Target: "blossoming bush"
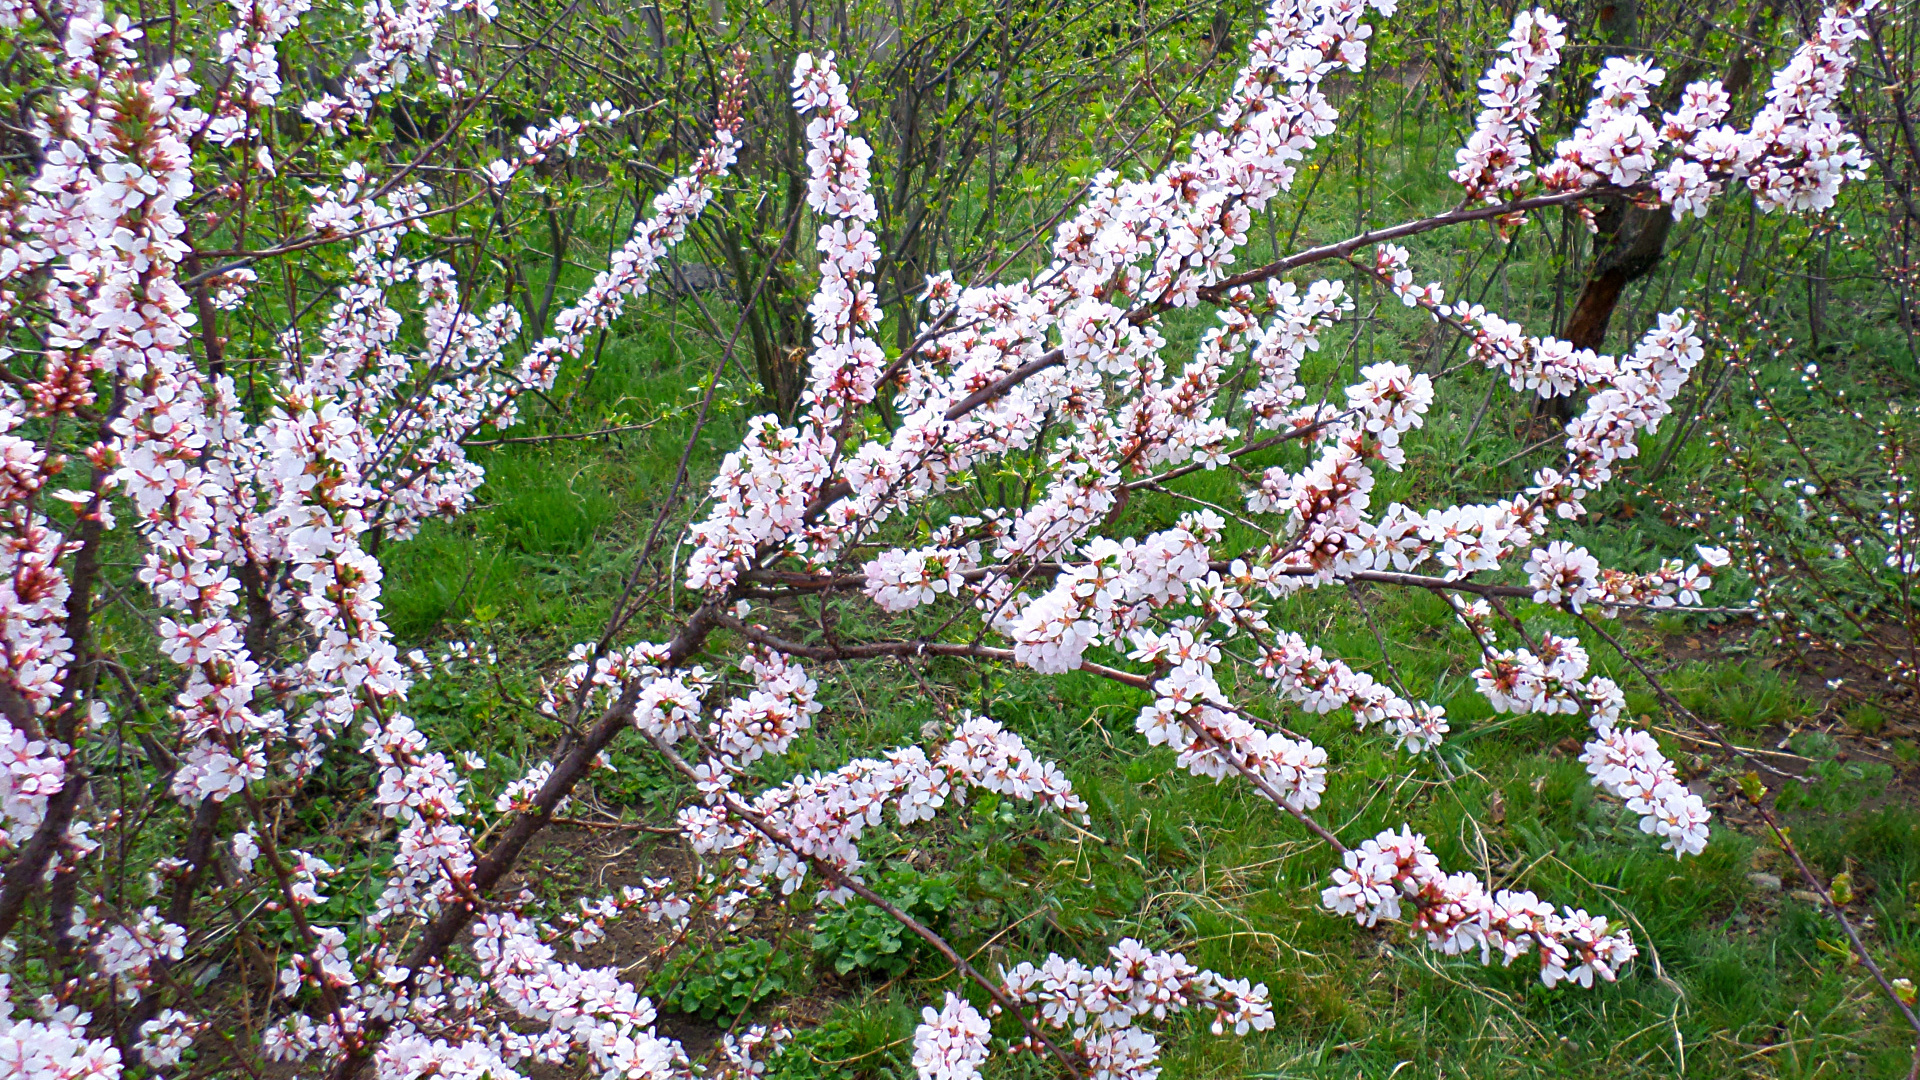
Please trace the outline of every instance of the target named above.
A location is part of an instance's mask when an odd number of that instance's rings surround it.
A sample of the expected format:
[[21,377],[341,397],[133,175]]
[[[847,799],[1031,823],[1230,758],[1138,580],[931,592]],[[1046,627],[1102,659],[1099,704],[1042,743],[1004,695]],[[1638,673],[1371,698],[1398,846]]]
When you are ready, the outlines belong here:
[[[1597,619],[1698,604],[1724,551],[1623,573],[1553,534],[1639,452],[1704,354],[1692,316],[1666,312],[1619,356],[1574,348],[1426,283],[1401,240],[1483,222],[1511,236],[1536,212],[1621,196],[1699,216],[1740,187],[1765,211],[1819,210],[1863,164],[1835,109],[1870,0],[1830,8],[1744,121],[1716,82],[1684,86],[1654,115],[1665,74],[1646,60],[1606,60],[1582,122],[1552,139],[1537,115],[1540,86],[1563,63],[1567,28],[1546,9],[1521,12],[1482,86],[1483,111],[1456,161],[1459,207],[1238,269],[1250,225],[1339,121],[1329,85],[1366,65],[1368,40],[1394,0],[1274,0],[1213,127],[1159,174],[1101,177],[1055,230],[1050,259],[1025,279],[926,282],[930,316],[902,350],[879,344],[871,152],[831,55],[800,55],[789,87],[804,128],[818,270],[807,384],[793,424],[762,415],[721,465],[677,558],[692,603],[661,641],[629,639],[630,606],[550,680],[538,706],[569,733],[523,776],[436,747],[407,711],[427,658],[401,655],[382,619],[380,547],[470,506],[483,475],[460,444],[481,428],[503,428],[619,315],[719,190],[742,139],[740,81],[715,105],[709,142],[546,337],[523,345],[521,317],[435,228],[466,206],[505,199],[619,118],[609,107],[540,122],[484,163],[365,163],[327,149],[428,74],[454,110],[479,108],[447,35],[497,15],[486,2],[368,5],[355,37],[365,52],[333,87],[290,97],[277,51],[313,12],[303,0],[237,0],[195,64],[94,0],[0,8],[45,78],[15,136],[34,165],[7,185],[1,301],[10,350],[0,395],[0,738],[8,746],[0,931],[7,948],[0,1063],[36,1079],[271,1068],[304,1076],[523,1076],[544,1065],[621,1078],[763,1073],[787,1032],[734,1030],[696,1060],[619,969],[582,962],[618,919],[681,935],[807,889],[829,904],[860,896],[925,941],[960,977],[911,1040],[921,1076],[965,1078],[1021,1053],[1072,1075],[1153,1078],[1168,1020],[1189,1012],[1239,1036],[1275,1025],[1267,988],[1125,938],[1094,959],[1037,955],[986,971],[868,886],[861,840],[885,822],[913,830],[982,795],[1071,822],[1089,809],[1064,769],[988,714],[959,713],[915,743],[811,772],[786,762],[821,710],[816,675],[837,660],[948,657],[1085,673],[1152,693],[1133,726],[1190,773],[1249,787],[1328,846],[1326,917],[1401,922],[1440,953],[1532,965],[1546,985],[1614,980],[1639,950],[1618,920],[1449,869],[1410,828],[1351,842],[1314,816],[1337,761],[1312,739],[1313,717],[1337,713],[1415,758],[1450,736],[1447,713],[1281,623],[1284,599],[1329,586],[1419,589],[1444,597],[1483,653],[1475,685],[1496,711],[1584,717],[1590,779],[1676,859],[1704,850],[1710,813],[1649,734],[1623,724],[1624,690],[1594,670],[1588,642],[1538,628],[1545,608]],[[1557,461],[1522,490],[1477,505],[1374,505],[1376,477],[1399,468],[1449,376],[1378,362],[1332,392],[1302,383],[1301,366],[1367,289],[1464,337],[1469,361],[1544,399],[1584,395]],[[685,783],[674,821],[698,868],[553,906],[508,884],[518,863],[618,740],[641,745]],[[324,904],[345,881],[289,806],[344,758],[367,763],[387,829],[367,841],[374,878],[366,911],[343,920]],[[235,939],[238,925],[286,941],[269,1015],[239,1027],[182,961]],[[335,254],[340,280],[288,315],[268,357],[232,356],[227,331],[267,285],[260,268]],[[1246,478],[1234,502],[1197,499],[1177,521],[1141,524],[1128,502],[1215,469]],[[167,661],[166,677],[143,687],[116,656],[135,630]],[[1163,319],[1202,306],[1218,323],[1176,356]],[[804,597],[817,604],[819,634],[796,635],[765,615]],[[1011,462],[1031,481],[1029,497],[990,497],[982,477]],[[106,609],[136,589],[157,613],[127,630]],[[159,846],[151,874],[127,873],[124,852]],[[826,613],[871,601],[858,634]]]
[[[1767,635],[1809,672],[1821,674],[1858,729],[1874,735],[1889,719],[1907,725],[1920,717],[1920,621],[1915,585],[1920,569],[1913,487],[1914,418],[1900,400],[1874,400],[1827,384],[1817,362],[1807,362],[1799,372],[1801,386],[1774,390],[1748,371],[1748,386],[1769,439],[1762,443],[1723,428],[1712,439],[1742,483],[1730,494],[1699,493],[1688,509],[1734,553],[1736,564],[1754,585],[1754,602]],[[1812,444],[1804,435],[1810,422],[1844,434],[1840,453]]]

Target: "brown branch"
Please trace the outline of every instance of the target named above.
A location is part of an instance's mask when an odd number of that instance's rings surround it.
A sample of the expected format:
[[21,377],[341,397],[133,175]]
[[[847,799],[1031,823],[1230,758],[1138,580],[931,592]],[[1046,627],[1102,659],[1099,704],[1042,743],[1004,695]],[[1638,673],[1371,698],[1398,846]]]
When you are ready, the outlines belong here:
[[1517,213],[1606,197],[1628,197],[1645,193],[1646,184],[1626,188],[1602,185],[1473,208],[1461,208],[1438,215],[1381,229],[1371,230],[1338,242],[1318,246],[1227,278],[1213,285],[1200,288],[1197,293],[1204,299],[1217,304],[1232,288],[1265,281],[1310,264],[1349,257],[1361,248],[1393,241],[1452,226],[1496,219]]
[[[588,773],[599,755],[631,722],[641,683],[629,682],[587,735],[560,760],[527,808],[516,815],[509,827],[476,862],[468,883],[470,898],[481,898],[510,871],[525,848],[552,820],[556,808]],[[471,899],[465,903],[451,903],[430,923],[404,963],[408,973],[400,988],[408,987],[428,965],[436,964],[476,914]],[[717,599],[698,609],[670,644],[663,666],[674,667],[685,663],[701,648],[709,634],[717,627],[721,601]],[[358,1073],[391,1025],[386,1020],[371,1021],[361,1045],[340,1057],[329,1075],[335,1080],[347,1080]]]

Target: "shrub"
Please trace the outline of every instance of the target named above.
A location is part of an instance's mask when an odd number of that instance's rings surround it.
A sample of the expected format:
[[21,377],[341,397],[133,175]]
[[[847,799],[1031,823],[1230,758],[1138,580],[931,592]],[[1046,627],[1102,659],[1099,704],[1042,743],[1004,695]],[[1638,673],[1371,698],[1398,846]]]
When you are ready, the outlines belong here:
[[[881,345],[875,158],[834,57],[801,52],[792,71],[817,269],[801,390],[789,415],[755,416],[688,523],[672,513],[730,357],[722,354],[694,409],[689,441],[601,634],[577,646],[534,696],[495,679],[496,698],[555,733],[547,754],[505,768],[414,719],[427,679],[496,675],[494,653],[461,645],[403,655],[384,620],[382,551],[471,506],[485,476],[464,443],[551,396],[717,198],[745,138],[744,56],[713,55],[719,86],[693,155],[572,304],[560,302],[568,184],[589,181],[632,143],[631,117],[603,103],[504,133],[480,121],[534,101],[489,93],[545,59],[547,34],[493,32],[488,0],[356,6],[235,0],[232,20],[148,22],[82,1],[3,5],[15,162],[1,200],[0,303],[9,345],[0,399],[0,738],[8,746],[0,907],[8,1016],[0,1056],[37,1080],[176,1069],[227,1076],[263,1058],[303,1076],[512,1076],[539,1063],[607,1076],[757,1075],[787,1035],[762,1025],[727,1032],[696,1067],[622,968],[590,959],[616,919],[643,920],[682,961],[656,988],[681,1009],[737,1018],[783,973],[770,944],[741,932],[798,890],[884,912],[955,969],[910,1036],[920,1075],[971,1078],[989,1060],[1028,1053],[1075,1075],[1152,1077],[1166,1031],[1189,1013],[1238,1038],[1277,1024],[1267,987],[1123,931],[985,971],[869,883],[862,842],[927,835],[970,813],[1085,829],[1088,804],[1038,741],[931,693],[938,721],[894,749],[813,766],[821,673],[869,661],[1008,665],[1124,686],[1129,718],[1082,746],[1168,747],[1170,771],[1236,784],[1320,844],[1324,909],[1365,929],[1397,921],[1444,955],[1528,965],[1549,986],[1612,981],[1640,952],[1623,922],[1444,865],[1460,848],[1401,827],[1343,839],[1317,812],[1340,771],[1337,738],[1382,741],[1439,773],[1448,715],[1405,684],[1382,636],[1372,672],[1291,628],[1307,600],[1427,591],[1481,654],[1473,685],[1493,711],[1584,721],[1586,777],[1677,860],[1708,844],[1710,809],[1648,731],[1621,722],[1630,667],[1687,723],[1735,754],[1718,726],[1685,710],[1626,647],[1605,671],[1593,652],[1621,611],[1694,608],[1724,550],[1629,573],[1554,534],[1638,455],[1707,351],[1688,311],[1661,313],[1620,356],[1536,334],[1422,277],[1404,240],[1482,226],[1511,238],[1557,208],[1583,222],[1595,203],[1701,216],[1739,191],[1757,210],[1818,211],[1865,163],[1838,110],[1871,0],[1842,0],[1819,18],[1747,118],[1710,79],[1667,93],[1650,59],[1608,59],[1583,117],[1550,143],[1536,97],[1562,64],[1566,26],[1544,10],[1518,13],[1451,175],[1465,193],[1457,208],[1244,263],[1254,214],[1294,188],[1299,163],[1337,129],[1333,85],[1365,69],[1372,24],[1394,1],[1275,0],[1209,130],[1143,177],[1101,173],[1061,217],[1041,266],[988,281],[931,272],[923,323]],[[1365,290],[1465,343],[1467,364],[1543,401],[1585,399],[1532,480],[1476,504],[1378,506],[1450,375],[1388,360],[1359,367],[1320,353]],[[558,819],[597,832],[588,779],[633,752],[672,780],[630,789],[669,794],[679,871],[604,889],[534,872],[529,853]],[[547,225],[546,286],[525,274],[528,222]],[[1807,871],[1817,899],[1855,942],[1844,900]],[[540,542],[579,543],[601,523],[592,512]],[[364,60],[298,52],[350,36]],[[525,538],[555,523],[504,507]],[[1738,781],[1771,826],[1759,772]],[[846,917],[856,956],[868,920]]]

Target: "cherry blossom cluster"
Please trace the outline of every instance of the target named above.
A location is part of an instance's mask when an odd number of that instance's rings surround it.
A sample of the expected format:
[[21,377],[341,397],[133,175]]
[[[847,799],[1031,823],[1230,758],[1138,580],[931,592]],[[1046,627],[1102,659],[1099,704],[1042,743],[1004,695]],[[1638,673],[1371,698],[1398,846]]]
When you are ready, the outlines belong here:
[[[1238,1035],[1273,1029],[1275,1021],[1265,986],[1236,980],[1194,966],[1181,954],[1153,950],[1128,937],[1109,949],[1110,964],[1091,968],[1075,959],[1051,953],[1040,966],[1025,961],[1002,974],[1001,993],[1005,1000],[1030,1007],[1045,1027],[1072,1033],[1072,1051],[1090,1075],[1118,1080],[1150,1080],[1159,1074],[1160,1042],[1145,1027],[1186,1011],[1212,1011],[1212,1031],[1218,1035],[1230,1028]],[[970,1004],[950,994],[941,1012],[927,1008],[915,1035],[915,1068],[925,1080],[975,1077],[990,1051],[988,1022]],[[1041,1054],[1041,1046],[1030,1035],[1012,1048]],[[996,1002],[991,1012],[998,1015],[1002,1007]]]
[[742,670],[754,679],[754,689],[745,697],[733,699],[708,728],[706,742],[720,759],[733,768],[743,767],[766,755],[784,755],[795,737],[811,725],[811,718],[823,708],[815,698],[817,684],[799,666],[779,653],[749,654],[741,663]]
[[1725,185],[1714,173],[1735,171],[1740,163],[1741,147],[1739,137],[1728,128],[1716,126],[1732,105],[1723,85],[1717,80],[1690,84],[1683,90],[1678,111],[1664,114],[1662,134],[1668,142],[1681,149],[1681,153],[1656,175],[1653,181],[1662,200],[1671,204],[1676,218],[1690,213],[1702,218]]
[[[1093,968],[1053,953],[1039,967],[1025,961],[1004,975],[1001,992],[1007,1000],[1033,1006],[1046,1026],[1072,1032],[1074,1053],[1093,1076],[1119,1080],[1149,1080],[1158,1075],[1159,1041],[1139,1024],[1150,1016],[1156,1023],[1186,1010],[1213,1010],[1212,1030],[1219,1035],[1230,1027],[1238,1035],[1271,1029],[1275,1022],[1265,986],[1229,979],[1190,964],[1182,954],[1151,951],[1130,937],[1109,950],[1113,965]],[[991,1023],[965,999],[948,992],[942,1009],[925,1008],[914,1036],[913,1066],[922,1080],[976,1080],[990,1054]],[[1039,1054],[1040,1046],[1029,1036],[1013,1048]],[[997,1015],[1002,1007],[996,1002],[990,1013]]]
[[[673,180],[652,202],[653,216],[636,227],[633,235],[613,254],[608,268],[596,274],[593,282],[577,302],[554,316],[554,335],[537,343],[520,362],[516,375],[526,384],[544,390],[551,387],[565,358],[578,359],[585,352],[588,333],[606,330],[620,317],[629,298],[646,294],[651,276],[714,197],[716,183],[725,176],[737,157],[745,83],[737,75],[729,84],[723,97],[712,141],[700,151],[688,173]],[[615,114],[597,109],[596,123],[609,123]]]
[[1887,462],[1886,487],[1880,494],[1880,504],[1875,507],[1874,514],[1884,538],[1879,542],[1884,546],[1883,565],[1901,574],[1911,576],[1920,574],[1920,516],[1915,513],[1913,492],[1900,468],[1911,453],[1904,443],[1904,435],[1884,425],[1878,433]]
[[1530,953],[1537,954],[1541,981],[1550,988],[1565,979],[1589,988],[1596,978],[1614,982],[1619,971],[1639,953],[1627,929],[1613,930],[1606,918],[1567,906],[1558,911],[1529,891],[1491,890],[1472,873],[1446,873],[1422,836],[1404,828],[1398,832],[1389,829],[1345,853],[1342,867],[1333,872],[1333,884],[1322,892],[1322,903],[1329,911],[1352,916],[1363,926],[1402,918],[1404,909],[1411,909],[1410,925],[1417,932],[1424,932],[1428,946],[1447,955],[1467,955],[1477,950],[1484,965],[1497,955],[1504,966]]
[[58,745],[39,739],[29,739],[24,732],[0,719],[0,755],[4,755],[6,770],[0,777],[0,815],[4,815],[7,846],[17,845],[32,836],[43,823],[48,798],[59,793],[64,784],[66,752]]
[[[686,1071],[686,1054],[677,1042],[656,1033],[654,1007],[612,968],[590,968],[561,960],[554,948],[543,941],[538,925],[511,914],[485,917],[475,926],[473,951],[485,977],[502,1000],[523,1018],[539,1024],[541,1034],[526,1038],[504,1030],[496,1067],[506,1070],[526,1058],[560,1064],[575,1047],[585,1051],[597,1074],[612,1076],[667,1076]],[[484,1043],[472,1040],[459,1044],[453,1052],[465,1055]],[[422,1049],[428,1056],[452,1044],[438,1042]],[[429,1071],[417,1060],[410,1065],[414,1075]]]
[[1543,634],[1534,648],[1501,649],[1492,645],[1491,608],[1483,601],[1460,607],[1461,618],[1481,644],[1486,663],[1473,673],[1478,688],[1497,711],[1519,713],[1586,714],[1596,736],[1587,743],[1582,757],[1595,786],[1622,800],[1629,812],[1639,815],[1641,830],[1660,837],[1662,846],[1680,857],[1703,852],[1709,837],[1708,828],[1711,816],[1703,798],[1689,789],[1651,735],[1620,726],[1626,699],[1617,684],[1603,676],[1589,676],[1590,658],[1578,640]]
[[843,411],[871,401],[885,357],[868,335],[881,316],[869,276],[878,258],[877,238],[869,226],[879,213],[869,189],[871,148],[850,130],[858,118],[830,54],[818,62],[806,53],[796,60],[793,82],[793,105],[799,112],[812,114],[807,123],[808,205],[827,219],[815,242],[821,254],[820,284],[809,307],[815,334],[805,401],[814,406],[815,420],[824,431],[836,428],[835,418]]
[[1465,188],[1468,199],[1496,203],[1523,189],[1530,179],[1531,149],[1528,138],[1540,129],[1541,92],[1560,60],[1566,41],[1565,24],[1543,8],[1518,13],[1506,41],[1498,49],[1503,54],[1480,80],[1482,110],[1473,133],[1456,155],[1458,166],[1449,176]]
[[1394,559],[1368,517],[1376,461],[1397,472],[1404,464],[1403,433],[1422,425],[1435,396],[1430,378],[1400,364],[1380,363],[1361,370],[1363,380],[1344,391],[1350,408],[1335,416],[1318,418],[1315,436],[1322,448],[1304,469],[1295,472],[1278,465],[1265,471],[1258,487],[1247,494],[1247,507],[1254,512],[1282,515],[1290,538],[1269,558],[1261,560],[1270,591],[1288,591],[1372,568],[1381,558]]
[[1534,550],[1524,566],[1535,602],[1568,608],[1577,613],[1587,604],[1597,605],[1605,616],[1613,617],[1621,607],[1658,608],[1697,604],[1712,582],[1707,568],[1728,565],[1731,556],[1724,548],[1696,545],[1701,562],[1683,565],[1679,560],[1665,560],[1657,571],[1637,574],[1603,568],[1586,549],[1562,540]]
[[980,564],[980,544],[976,541],[959,548],[924,547],[906,551],[894,549],[883,552],[864,566],[867,595],[883,610],[896,613],[933,602],[943,595],[957,596],[965,586],[968,572]]
[[[475,928],[473,951],[480,978],[436,972],[424,991],[411,997],[355,987],[361,1002],[348,1012],[369,1008],[397,1021],[375,1053],[375,1066],[390,1075],[521,1075],[526,1067],[557,1066],[582,1055],[596,1075],[682,1079],[762,1076],[768,1059],[779,1052],[790,1033],[757,1025],[726,1039],[710,1068],[697,1065],[678,1041],[657,1032],[655,1007],[610,967],[587,967],[568,959],[553,943],[556,928],[509,913],[486,915]],[[274,1060],[297,1061],[321,1049],[339,1049],[329,1028],[312,1024],[302,1015],[299,1022],[274,1030],[266,1048]],[[537,1026],[525,1033],[506,1023],[490,1026],[446,1008],[492,1000],[508,1016]]]
[[[1604,62],[1591,85],[1595,92],[1579,125],[1554,147],[1552,160],[1532,174],[1530,139],[1538,133],[1540,92],[1560,59],[1566,25],[1543,9],[1519,12],[1497,59],[1480,82],[1483,109],[1451,175],[1465,189],[1469,200],[1496,204],[1524,197],[1535,182],[1547,192],[1570,192],[1601,185],[1650,193],[1677,215],[1703,215],[1730,180],[1746,182],[1761,209],[1819,210],[1830,206],[1842,181],[1863,176],[1866,160],[1856,137],[1847,132],[1835,106],[1852,66],[1854,47],[1867,36],[1865,19],[1878,0],[1850,0],[1825,10],[1813,33],[1775,75],[1765,103],[1745,132],[1721,123],[1732,102],[1719,80],[1694,82],[1678,92],[1679,107],[1654,121],[1647,115],[1666,73],[1643,58],[1611,58]],[[1516,212],[1498,223],[1508,234],[1525,216]],[[1591,209],[1578,207],[1593,222]]]
[[[366,58],[352,65],[342,76],[344,97],[328,92],[304,104],[301,111],[305,119],[327,131],[344,131],[349,124],[365,119],[377,99],[406,82],[413,66],[427,60],[443,21],[450,13],[469,12],[482,21],[490,21],[499,13],[494,0],[405,0],[400,4],[380,3],[365,10]],[[464,82],[464,77],[454,70],[438,70],[437,81],[443,84]]]
[[1673,411],[1671,402],[1704,355],[1704,347],[1684,310],[1660,315],[1628,357],[1616,358],[1581,349],[1559,339],[1527,336],[1522,328],[1474,305],[1445,303],[1440,285],[1415,286],[1404,248],[1383,244],[1368,272],[1388,284],[1407,306],[1420,306],[1466,333],[1471,357],[1504,374],[1515,389],[1533,389],[1542,397],[1566,395],[1581,387],[1593,389],[1583,413],[1566,426],[1566,461],[1558,468],[1543,468],[1509,518],[1534,532],[1533,512],[1544,509],[1569,520],[1584,515],[1583,497],[1610,481],[1616,463],[1637,457],[1639,434],[1657,432],[1662,420]]
[[911,1061],[917,1075],[924,1080],[978,1080],[981,1067],[989,1057],[990,1023],[964,998],[949,992],[940,1011],[928,1006],[922,1010],[922,1023],[916,1027],[913,1039],[914,1049]]
[[[701,772],[707,805],[683,807],[678,813],[679,827],[697,852],[707,856],[730,853],[739,860],[739,880],[749,890],[774,881],[783,894],[795,892],[816,862],[845,877],[854,877],[863,863],[857,844],[867,828],[878,824],[888,808],[902,826],[932,819],[949,798],[963,802],[968,789],[977,788],[1045,806],[1058,813],[1085,816],[1086,807],[1057,765],[1035,758],[1021,738],[988,718],[967,716],[955,728],[950,739],[931,756],[918,746],[896,749],[879,758],[860,758],[832,772],[797,777],[742,802],[729,797],[735,774],[711,766]],[[849,894],[843,886],[825,890],[828,899],[843,900]]]
[[1251,43],[1249,57],[1218,114],[1218,129],[1197,137],[1191,158],[1150,179],[1117,183],[1115,174],[1098,176],[1084,211],[1057,231],[1053,254],[1064,264],[1063,286],[1079,297],[1113,292],[1193,303],[1204,277],[1216,277],[1245,239],[1250,216],[1292,183],[1297,162],[1333,129],[1337,111],[1321,89],[1322,80],[1337,71],[1363,69],[1372,28],[1362,21],[1369,7],[1390,18],[1396,3],[1330,3],[1277,0],[1268,6],[1266,23]]
[[1662,837],[1662,845],[1679,856],[1703,852],[1708,840],[1709,814],[1701,797],[1689,789],[1650,733],[1623,727],[1596,714],[1593,721],[1597,737],[1587,744],[1581,758],[1597,786],[1623,801],[1629,811],[1641,816],[1641,830]]
[[1206,664],[1190,663],[1181,665],[1155,684],[1156,701],[1140,712],[1135,725],[1151,745],[1167,745],[1179,752],[1177,764],[1193,773],[1219,780],[1239,772],[1258,779],[1294,809],[1309,810],[1318,806],[1327,784],[1326,752],[1312,743],[1265,730],[1231,707]]
[[792,83],[794,108],[812,115],[807,124],[808,206],[828,218],[815,242],[822,255],[820,285],[809,308],[814,331],[808,383],[802,397],[809,416],[796,428],[781,425],[775,416],[756,417],[742,449],[728,456],[710,487],[715,512],[692,530],[695,543],[688,579],[691,588],[724,587],[733,583],[740,566],[763,545],[803,533],[817,558],[831,555],[840,548],[837,529],[804,529],[805,511],[830,476],[851,411],[873,400],[886,356],[868,334],[881,318],[870,275],[878,257],[877,241],[869,225],[879,214],[869,189],[871,148],[850,130],[858,116],[830,55],[820,58],[803,53],[796,61]]
[[1277,309],[1251,352],[1251,360],[1259,367],[1260,383],[1247,395],[1247,406],[1263,428],[1276,429],[1286,426],[1297,415],[1294,410],[1308,393],[1297,381],[1300,364],[1308,353],[1320,349],[1319,334],[1352,310],[1353,302],[1341,281],[1315,281],[1303,294],[1295,283],[1275,280],[1269,284],[1269,302]]
[[71,590],[61,560],[71,549],[67,540],[34,505],[33,498],[63,465],[57,455],[48,455],[27,439],[12,433],[27,421],[25,405],[10,387],[0,389],[0,538],[0,688],[0,756],[4,756],[5,772],[0,775],[0,830],[7,850],[31,838],[44,822],[49,798],[63,790],[70,747],[56,738],[48,738],[41,720],[60,698],[73,644],[66,631],[65,617]]
[[1452,322],[1465,334],[1470,358],[1506,376],[1513,390],[1532,390],[1542,397],[1566,396],[1578,389],[1610,379],[1617,369],[1613,359],[1553,337],[1528,336],[1523,327],[1475,304],[1446,304],[1443,288],[1437,283],[1418,285],[1408,264],[1409,252],[1399,245],[1385,244],[1377,248],[1370,272],[1390,287],[1406,306],[1426,308],[1439,320]]
[[183,956],[186,937],[184,930],[160,917],[156,908],[148,907],[132,923],[112,922],[98,925],[92,949],[97,974],[115,983],[119,996],[126,1001],[138,1000],[142,991],[152,984],[154,964],[163,960],[178,960]]
[[234,15],[234,27],[219,34],[215,53],[232,73],[232,85],[216,103],[205,131],[210,142],[229,147],[246,140],[254,146],[249,164],[268,178],[277,172],[272,153],[252,121],[254,113],[271,108],[282,90],[277,44],[298,25],[300,17],[311,9],[311,0],[228,0]]
[[21,1076],[43,1080],[88,1080],[118,1077],[124,1068],[120,1052],[110,1037],[88,1038],[92,1015],[73,1006],[57,1006],[49,999],[43,1017],[17,1016],[11,996],[0,997],[0,1058]]
[[1554,162],[1542,170],[1542,182],[1550,188],[1573,188],[1603,183],[1623,188],[1635,186],[1653,172],[1661,137],[1643,112],[1650,104],[1650,93],[1662,83],[1665,73],[1645,58],[1609,58],[1593,81],[1594,97],[1590,100],[1585,117],[1570,137],[1556,145]]
[[[1017,607],[1003,607],[993,619],[1013,641],[1017,660],[1038,671],[1056,673],[1076,669],[1088,646],[1121,642],[1125,633],[1140,625],[1151,611],[1185,599],[1188,584],[1206,575],[1211,541],[1218,538],[1225,521],[1209,510],[1186,514],[1174,528],[1150,535],[1143,541],[1096,538],[1081,550],[1085,561],[1060,574],[1051,589]],[[1003,540],[1000,551],[1004,556],[1013,546]]]
[[205,1022],[194,1020],[191,1016],[177,1009],[163,1009],[156,1018],[141,1023],[138,1052],[145,1063],[156,1070],[168,1068],[178,1064],[197,1036],[210,1026]]
[[1351,710],[1357,724],[1363,728],[1380,723],[1394,736],[1396,745],[1417,753],[1440,742],[1449,731],[1444,708],[1423,702],[1410,702],[1365,672],[1357,671],[1338,659],[1325,656],[1319,646],[1311,646],[1296,632],[1277,633],[1261,657],[1258,670],[1283,698],[1296,702],[1307,713],[1321,714],[1342,708]]
[[1773,77],[1765,105],[1750,124],[1736,173],[1744,176],[1762,209],[1821,210],[1831,206],[1842,181],[1864,177],[1867,163],[1858,137],[1848,132],[1838,110],[1848,73],[1854,67],[1856,46],[1868,38],[1867,16],[1879,6],[1876,0],[1836,4],[1823,12],[1811,37]]
[[281,89],[275,45],[297,26],[300,16],[311,8],[310,0],[228,0],[234,12],[235,28],[221,33],[217,47],[219,57],[233,68],[237,82],[246,90],[241,96],[249,106],[271,107]]
[[1487,664],[1473,673],[1481,693],[1497,711],[1517,713],[1573,714],[1581,710],[1578,682],[1588,673],[1589,656],[1577,640],[1548,634],[1540,640],[1537,653],[1528,649],[1490,651]]

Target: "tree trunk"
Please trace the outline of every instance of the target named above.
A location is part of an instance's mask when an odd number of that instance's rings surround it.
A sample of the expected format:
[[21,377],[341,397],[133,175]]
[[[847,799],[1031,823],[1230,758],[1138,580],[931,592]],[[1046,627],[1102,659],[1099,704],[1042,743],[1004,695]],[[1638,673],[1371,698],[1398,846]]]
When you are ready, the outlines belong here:
[[[1661,261],[1673,221],[1669,208],[1645,210],[1621,200],[1604,208],[1600,216],[1601,231],[1595,238],[1596,255],[1587,279],[1559,336],[1579,348],[1598,351],[1604,346],[1611,319],[1628,285],[1650,273]],[[1574,395],[1535,399],[1534,417],[1550,418],[1564,424],[1574,414]]]

